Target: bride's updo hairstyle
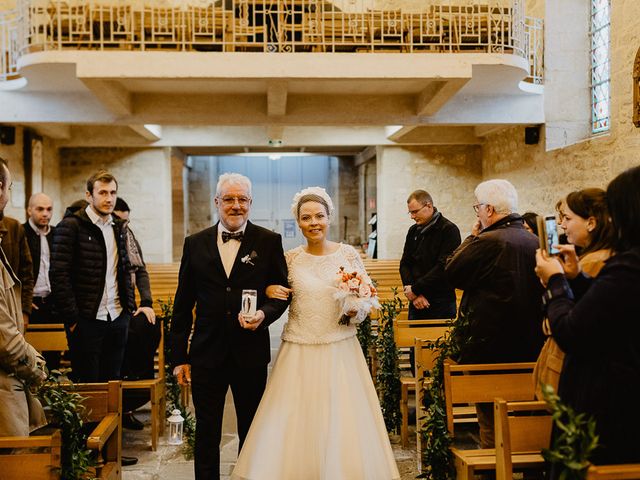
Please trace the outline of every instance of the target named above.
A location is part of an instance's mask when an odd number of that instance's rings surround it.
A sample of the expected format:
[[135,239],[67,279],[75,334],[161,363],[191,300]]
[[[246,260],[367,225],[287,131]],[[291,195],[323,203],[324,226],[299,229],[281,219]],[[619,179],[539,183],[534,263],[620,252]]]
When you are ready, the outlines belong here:
[[329,220],[331,220],[334,208],[331,199],[323,187],[308,187],[295,194],[293,200],[291,207],[291,211],[296,221],[299,217],[300,209],[303,204],[309,202],[316,202],[322,204],[325,208]]

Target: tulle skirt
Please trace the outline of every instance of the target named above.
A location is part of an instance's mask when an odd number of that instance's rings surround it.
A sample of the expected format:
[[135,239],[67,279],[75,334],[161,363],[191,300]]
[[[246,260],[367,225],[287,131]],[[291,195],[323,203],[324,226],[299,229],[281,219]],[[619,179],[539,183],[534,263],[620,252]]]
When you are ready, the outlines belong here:
[[355,336],[334,343],[314,345],[283,342],[264,394],[232,475],[232,480],[392,480],[400,478],[382,416],[378,399],[363,354]]

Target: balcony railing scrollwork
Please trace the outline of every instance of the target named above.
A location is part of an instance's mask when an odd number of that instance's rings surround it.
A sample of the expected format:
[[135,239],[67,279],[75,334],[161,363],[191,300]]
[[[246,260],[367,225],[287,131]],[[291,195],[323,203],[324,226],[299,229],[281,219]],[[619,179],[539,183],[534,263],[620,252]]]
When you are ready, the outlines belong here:
[[17,9],[0,14],[0,80],[7,80],[17,76],[16,63],[20,55],[35,51],[73,49],[177,50],[184,51],[339,52],[467,52],[510,53],[528,59],[531,67],[529,82],[542,83],[542,20],[525,17],[524,0],[429,0],[393,10],[376,8],[376,0],[220,0],[85,0],[17,0]]

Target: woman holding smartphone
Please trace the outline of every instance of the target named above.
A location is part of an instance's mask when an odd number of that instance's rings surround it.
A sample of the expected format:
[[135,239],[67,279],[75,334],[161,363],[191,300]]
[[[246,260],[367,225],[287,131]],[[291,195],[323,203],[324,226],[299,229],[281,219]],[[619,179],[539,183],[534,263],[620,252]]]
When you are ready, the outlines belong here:
[[[608,260],[596,278],[584,276],[573,246],[559,246],[560,254],[552,258],[538,250],[536,272],[545,286],[545,306],[553,337],[564,351],[566,355],[558,391],[561,400],[579,412],[595,417],[599,445],[591,459],[593,464],[640,463],[640,444],[634,440],[640,430],[640,410],[637,406],[640,390],[640,315],[637,306],[640,289],[640,167],[635,167],[622,173],[609,184],[606,194],[615,240],[615,255]],[[552,470],[552,478],[556,478],[558,472]]]
[[611,256],[614,237],[613,229],[609,217],[605,191],[598,188],[589,188],[572,192],[560,202],[557,208],[560,219],[560,226],[564,231],[569,243],[578,247],[581,270],[592,277],[597,275],[607,259]]

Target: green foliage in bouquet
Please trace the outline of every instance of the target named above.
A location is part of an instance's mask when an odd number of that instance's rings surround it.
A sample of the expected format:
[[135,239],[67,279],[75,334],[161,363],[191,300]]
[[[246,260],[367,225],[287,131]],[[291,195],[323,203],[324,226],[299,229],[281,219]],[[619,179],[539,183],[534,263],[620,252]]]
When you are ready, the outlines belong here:
[[86,447],[87,435],[83,430],[83,422],[82,418],[85,411],[84,397],[73,391],[73,384],[67,379],[61,375],[59,371],[53,370],[46,381],[39,387],[35,393],[42,403],[50,425],[60,428],[62,440],[61,453],[61,464],[60,477],[65,480],[80,480],[91,478],[91,468],[95,463],[90,450]]
[[428,347],[436,351],[436,358],[433,368],[426,374],[424,399],[426,408],[426,413],[421,431],[423,451],[422,455],[423,473],[417,478],[425,478],[431,480],[444,480],[455,479],[455,469],[450,448],[452,440],[447,427],[447,422],[444,391],[444,361],[450,358],[456,360],[459,356],[462,347],[469,339],[467,333],[468,319],[462,315],[456,321],[452,321],[451,330]]
[[183,445],[183,455],[188,460],[193,459],[195,444],[195,418],[187,409],[182,401],[181,394],[181,389],[176,377],[172,373],[171,366],[167,363],[171,356],[171,351],[170,342],[166,341],[169,337],[173,312],[173,302],[171,298],[166,301],[158,300],[161,310],[161,312],[158,319],[162,321],[164,337],[165,371],[167,372],[165,381],[167,400],[168,398],[166,417],[170,416],[172,410],[178,409],[184,419],[184,423],[183,432],[185,441]]
[[559,480],[581,480],[585,478],[590,464],[589,458],[598,445],[598,437],[595,431],[596,423],[594,419],[586,414],[576,412],[570,407],[562,403],[552,386],[546,384],[542,386],[543,397],[550,407],[555,428],[555,432],[550,449],[546,449],[542,452],[544,459],[553,464],[559,465],[560,471]]
[[398,350],[395,343],[393,332],[393,323],[402,308],[402,302],[397,293],[397,288],[393,289],[394,299],[381,302],[381,307],[378,330],[377,343],[379,366],[376,377],[378,388],[382,392],[381,407],[386,427],[389,432],[397,432],[401,424],[400,400],[401,390],[398,355]]

